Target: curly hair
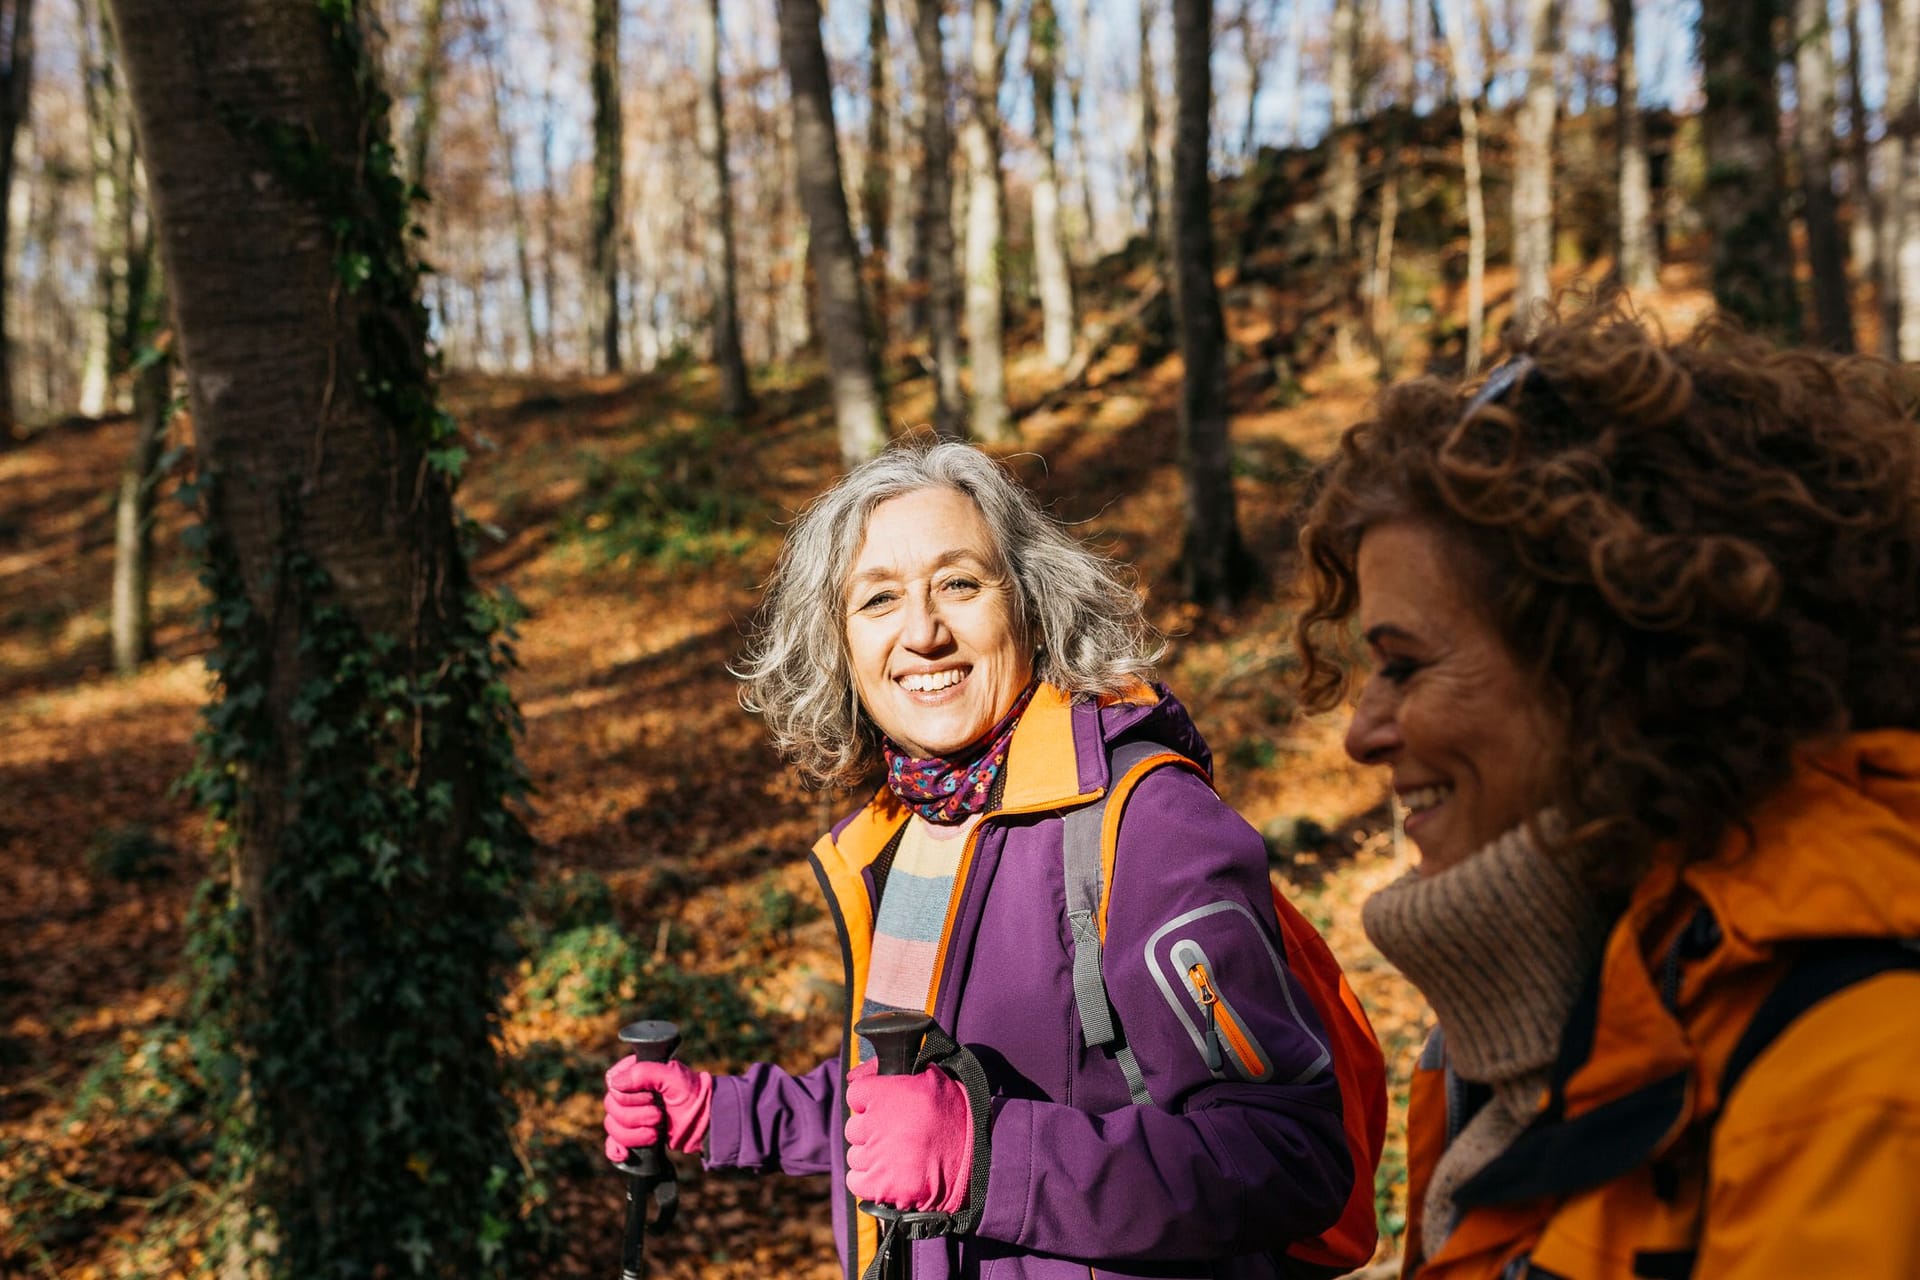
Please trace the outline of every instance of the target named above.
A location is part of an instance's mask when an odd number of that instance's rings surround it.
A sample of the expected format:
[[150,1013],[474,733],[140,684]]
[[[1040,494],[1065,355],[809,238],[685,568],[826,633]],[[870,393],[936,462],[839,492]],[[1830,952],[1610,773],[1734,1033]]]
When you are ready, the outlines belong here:
[[843,616],[843,589],[874,509],[890,498],[941,486],[966,494],[980,510],[1012,584],[1016,619],[1033,651],[1039,677],[1075,698],[1118,694],[1149,678],[1164,648],[1122,566],[1078,543],[999,463],[969,445],[911,436],[851,472],[806,507],[788,533],[747,646],[732,670],[741,681],[740,703],[763,718],[777,749],[816,784],[853,786],[880,761],[880,733],[859,702],[847,649]]
[[1885,727],[1920,728],[1920,430],[1915,427],[1916,388],[1900,367],[1882,360],[1777,348],[1714,320],[1673,344],[1615,304],[1545,324],[1479,394],[1429,378],[1389,388],[1316,476],[1301,534],[1306,603],[1296,625],[1305,706],[1325,710],[1343,697],[1352,668],[1349,620],[1358,606],[1357,549],[1369,526],[1409,518],[1440,530],[1502,639],[1566,726],[1566,748],[1544,799],[1569,819],[1565,847],[1599,855],[1602,878],[1631,879],[1663,843],[1683,858],[1705,858],[1790,771],[1796,748],[1829,735]]

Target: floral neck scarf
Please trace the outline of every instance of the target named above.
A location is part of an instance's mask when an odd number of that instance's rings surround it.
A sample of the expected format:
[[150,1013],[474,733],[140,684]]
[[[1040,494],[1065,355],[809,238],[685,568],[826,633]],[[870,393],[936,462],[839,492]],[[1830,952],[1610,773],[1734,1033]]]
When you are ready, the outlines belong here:
[[1007,758],[1013,731],[1039,683],[1031,682],[1002,719],[977,742],[951,757],[913,758],[883,736],[882,746],[887,768],[887,785],[896,797],[931,824],[952,825],[985,808],[995,780]]

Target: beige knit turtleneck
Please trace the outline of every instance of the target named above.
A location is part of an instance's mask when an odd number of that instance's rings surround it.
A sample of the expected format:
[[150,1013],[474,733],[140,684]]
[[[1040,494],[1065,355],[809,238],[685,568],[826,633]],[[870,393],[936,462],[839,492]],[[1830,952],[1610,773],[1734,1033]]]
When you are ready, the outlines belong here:
[[[1424,994],[1445,1030],[1449,1064],[1460,1077],[1492,1087],[1492,1098],[1451,1142],[1434,1169],[1424,1208],[1422,1245],[1429,1256],[1438,1250],[1455,1225],[1454,1192],[1510,1144],[1538,1111],[1566,1018],[1605,940],[1607,921],[1591,893],[1566,861],[1540,855],[1523,823],[1442,873],[1424,876],[1416,869],[1373,895],[1363,907],[1363,925],[1374,945]],[[1552,817],[1537,819],[1543,834],[1552,835]]]

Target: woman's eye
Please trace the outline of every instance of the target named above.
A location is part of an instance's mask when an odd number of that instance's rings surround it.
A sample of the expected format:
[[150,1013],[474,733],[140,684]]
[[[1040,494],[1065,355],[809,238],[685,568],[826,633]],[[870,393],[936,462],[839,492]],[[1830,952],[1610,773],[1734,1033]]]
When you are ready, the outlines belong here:
[[859,606],[859,611],[865,612],[884,607],[894,601],[895,597],[893,592],[884,591],[875,593],[864,600]]
[[1411,658],[1398,657],[1385,660],[1378,669],[1381,676],[1395,683],[1403,683],[1417,671],[1418,665]]
[[942,585],[943,589],[951,591],[968,592],[979,590],[979,585],[975,580],[964,577],[957,577],[946,580]]

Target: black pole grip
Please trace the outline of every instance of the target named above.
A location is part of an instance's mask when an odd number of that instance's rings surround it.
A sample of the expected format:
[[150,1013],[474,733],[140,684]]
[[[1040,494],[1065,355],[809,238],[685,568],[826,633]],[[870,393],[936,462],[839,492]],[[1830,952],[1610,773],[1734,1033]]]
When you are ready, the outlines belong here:
[[[644,1243],[649,1228],[658,1231],[670,1224],[677,1199],[674,1171],[666,1156],[664,1128],[655,1146],[629,1151],[628,1158],[617,1167],[626,1175],[626,1220],[622,1254],[622,1280],[645,1280]],[[668,1020],[642,1020],[622,1026],[618,1038],[639,1061],[664,1062],[671,1058],[680,1043],[679,1027]],[[650,1224],[647,1217],[649,1200],[659,1203],[659,1217]]]
[[890,1010],[869,1015],[856,1022],[855,1032],[873,1044],[880,1076],[911,1075],[928,1029],[933,1026],[933,1018],[923,1013]]

